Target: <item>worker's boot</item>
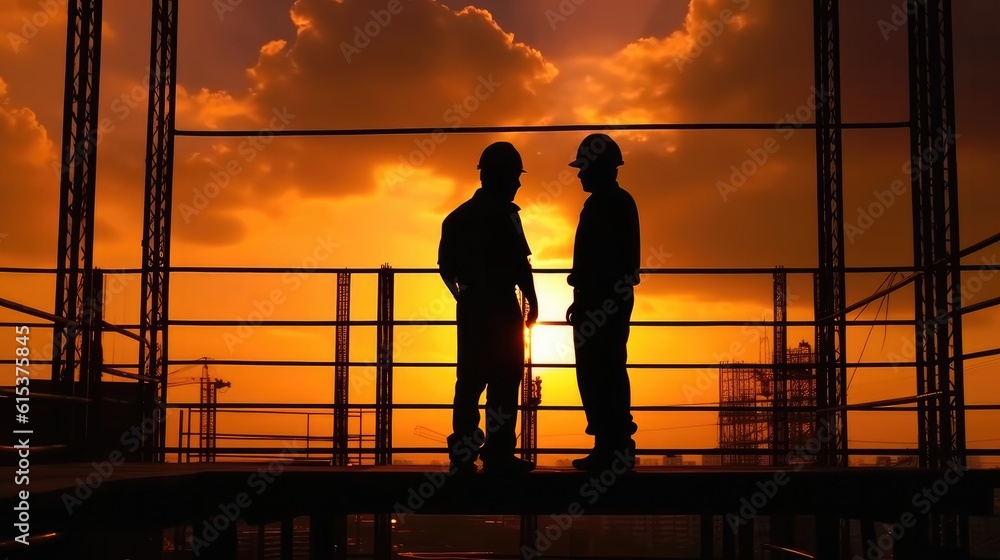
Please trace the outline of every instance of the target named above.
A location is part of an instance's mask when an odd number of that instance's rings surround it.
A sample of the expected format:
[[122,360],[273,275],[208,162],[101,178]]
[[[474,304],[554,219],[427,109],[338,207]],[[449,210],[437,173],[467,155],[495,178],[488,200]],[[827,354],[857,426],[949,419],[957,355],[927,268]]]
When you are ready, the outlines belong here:
[[598,471],[602,470],[608,466],[613,455],[608,437],[599,436],[595,436],[595,446],[586,457],[572,460],[572,465],[575,469],[587,471]]
[[605,437],[597,437],[595,441],[595,448],[589,455],[583,458],[572,460],[573,468],[586,471],[621,470],[629,471],[634,470],[636,461],[635,456],[635,443],[629,436],[615,438]]
[[483,465],[483,473],[488,474],[515,475],[528,473],[536,467],[534,462],[518,458],[514,454],[516,439],[513,422],[505,423],[495,422],[489,417],[487,421],[488,433],[485,443],[480,450],[480,455]]
[[612,462],[614,469],[623,468],[627,471],[633,471],[637,463],[636,454],[636,445],[634,440],[629,436],[625,436],[617,441],[619,442],[614,446]]
[[448,441],[450,464],[449,472],[453,474],[473,474],[477,472],[476,460],[480,453],[479,442],[483,441],[484,435],[482,431],[477,428],[475,432],[470,436],[464,437],[458,434],[453,434],[448,437]]

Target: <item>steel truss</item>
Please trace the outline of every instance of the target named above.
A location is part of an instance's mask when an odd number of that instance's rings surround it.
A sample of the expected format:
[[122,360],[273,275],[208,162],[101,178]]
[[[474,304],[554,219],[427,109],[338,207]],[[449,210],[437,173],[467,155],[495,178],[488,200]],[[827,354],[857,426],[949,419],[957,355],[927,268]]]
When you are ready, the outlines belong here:
[[[845,319],[841,311],[846,307],[843,234],[843,168],[841,96],[839,0],[816,0],[814,5],[816,114],[817,130],[816,137],[817,159],[819,271],[816,277],[815,311],[817,320],[816,335],[818,407],[822,409],[846,404],[846,372],[844,350],[846,343]],[[823,465],[847,467],[847,413],[842,411],[819,414],[817,421],[829,435],[821,438],[822,448],[819,459]]]
[[[951,12],[951,0],[924,0],[913,3],[908,21],[911,106],[911,170],[914,266],[922,273],[916,280],[914,293],[917,394],[940,393],[939,397],[918,403],[919,462],[921,467],[944,470],[951,464],[965,465],[964,374],[962,335],[958,187]],[[930,545],[941,550],[968,552],[968,520],[952,516],[933,516],[929,524]]]
[[[62,142],[62,163],[59,169],[60,185],[55,302],[55,315],[75,321],[77,326],[66,328],[54,326],[51,377],[61,395],[75,396],[78,391],[76,380],[82,382],[88,397],[90,383],[101,379],[101,366],[93,367],[92,351],[102,315],[101,303],[95,293],[102,288],[95,284],[93,261],[96,172],[99,125],[99,101],[103,0],[71,0],[68,5],[67,37]],[[67,443],[75,446],[84,444],[84,433],[68,415],[57,420]]]
[[[145,215],[144,219],[141,296],[142,314],[139,334],[147,344],[141,346],[139,359],[140,373],[151,378],[159,379],[159,383],[141,381],[143,396],[143,415],[155,419],[156,402],[167,402],[168,311],[171,215],[172,201],[176,88],[178,0],[153,0],[149,80],[148,131],[146,151]],[[162,455],[151,448],[143,451],[144,459],[163,460]],[[161,449],[165,444],[165,430],[158,426],[156,443]]]

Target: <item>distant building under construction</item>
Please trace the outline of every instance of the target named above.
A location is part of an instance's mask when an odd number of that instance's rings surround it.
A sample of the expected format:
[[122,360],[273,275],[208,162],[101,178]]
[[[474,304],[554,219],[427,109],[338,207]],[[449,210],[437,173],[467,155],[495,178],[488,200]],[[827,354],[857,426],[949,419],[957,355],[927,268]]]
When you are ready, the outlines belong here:
[[[805,409],[816,409],[816,393],[815,356],[810,343],[803,341],[795,348],[786,349],[786,362],[780,371],[775,364],[730,363],[720,366],[720,394],[719,439],[721,449],[748,449],[772,450],[772,453],[747,454],[743,453],[722,454],[722,464],[746,466],[782,464],[789,451],[802,450],[796,457],[800,460],[811,455],[805,447],[815,432],[815,413]],[[776,390],[776,386],[782,386],[785,394],[784,407],[780,404],[781,389]]]
[[[722,453],[722,465],[748,466],[785,464],[789,461],[808,461],[816,454],[806,446],[815,433],[817,393],[816,355],[809,343],[803,340],[795,349],[786,346],[787,330],[785,323],[787,315],[786,273],[780,267],[774,274],[774,350],[769,364],[761,363],[757,364],[736,362],[720,364],[719,385],[720,389],[719,438],[720,449],[743,449],[742,453]],[[788,453],[802,450],[791,457]],[[749,454],[745,450],[761,450]]]

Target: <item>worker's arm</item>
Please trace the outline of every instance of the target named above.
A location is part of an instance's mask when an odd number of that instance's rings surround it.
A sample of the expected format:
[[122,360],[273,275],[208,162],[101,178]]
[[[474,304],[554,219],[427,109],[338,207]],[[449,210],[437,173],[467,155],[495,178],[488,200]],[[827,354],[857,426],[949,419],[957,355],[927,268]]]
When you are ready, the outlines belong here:
[[455,230],[453,220],[447,219],[442,223],[442,233],[439,245],[438,258],[438,262],[440,275],[446,286],[455,299],[458,299],[460,291],[456,263],[460,257],[456,254],[459,250],[457,243],[460,239]]
[[625,213],[625,245],[623,253],[626,259],[625,268],[631,276],[631,285],[637,285],[640,281],[641,253],[640,230],[638,211],[634,201],[630,197],[626,206]]
[[459,289],[459,284],[457,278],[453,276],[450,272],[447,272],[441,269],[440,275],[448,289],[456,300],[458,299],[460,290]]
[[526,320],[526,324],[529,328],[533,326],[538,318],[538,303],[537,296],[533,280],[533,273],[529,262],[525,259],[524,266],[522,267],[518,276],[517,284],[528,306],[528,314]]
[[531,252],[524,235],[523,225],[520,220],[520,216],[515,212],[511,217],[514,225],[517,238],[518,262],[517,267],[516,282],[528,306],[528,314],[526,318],[526,324],[530,329],[538,319],[538,302],[533,279],[532,269],[528,258]]

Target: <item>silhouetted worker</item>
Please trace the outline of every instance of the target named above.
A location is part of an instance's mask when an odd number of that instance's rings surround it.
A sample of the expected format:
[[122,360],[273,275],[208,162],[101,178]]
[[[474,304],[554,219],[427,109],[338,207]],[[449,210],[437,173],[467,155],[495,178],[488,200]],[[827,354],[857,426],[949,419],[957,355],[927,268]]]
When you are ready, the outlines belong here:
[[[513,199],[520,186],[520,175],[524,172],[521,156],[510,142],[497,142],[484,149],[478,166],[482,187],[443,221],[438,261],[441,276],[457,301],[457,372],[453,416],[453,433],[448,440],[452,471],[474,473],[477,456],[482,459],[484,472],[513,473],[531,471],[535,463],[514,457],[515,429],[520,384],[524,365],[524,317],[515,294],[515,286],[519,287],[529,307],[527,322],[529,327],[537,320],[537,299],[528,257],[530,252]],[[486,390],[486,433],[479,429],[479,399]]]
[[574,460],[573,467],[584,470],[602,470],[625,457],[626,468],[634,467],[635,441],[631,438],[637,428],[630,412],[630,383],[626,367],[630,318],[634,302],[634,286],[639,283],[640,251],[640,232],[637,208],[634,199],[617,183],[618,167],[624,164],[619,146],[606,134],[591,134],[584,139],[571,166],[579,169],[578,175],[584,191],[591,194],[584,204],[575,238],[573,265],[568,281],[573,287],[574,299],[565,317],[573,326],[577,365],[577,380],[587,421],[586,433],[595,436],[595,446],[587,457]]

